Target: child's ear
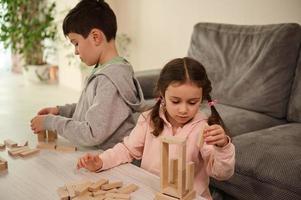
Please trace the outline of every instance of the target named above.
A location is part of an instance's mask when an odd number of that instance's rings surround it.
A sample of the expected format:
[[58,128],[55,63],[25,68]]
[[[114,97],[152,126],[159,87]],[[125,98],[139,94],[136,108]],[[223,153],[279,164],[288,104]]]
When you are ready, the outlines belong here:
[[92,38],[94,42],[96,45],[97,46],[99,46],[104,40],[105,39],[104,36],[103,32],[98,29],[92,29],[90,34],[92,35]]

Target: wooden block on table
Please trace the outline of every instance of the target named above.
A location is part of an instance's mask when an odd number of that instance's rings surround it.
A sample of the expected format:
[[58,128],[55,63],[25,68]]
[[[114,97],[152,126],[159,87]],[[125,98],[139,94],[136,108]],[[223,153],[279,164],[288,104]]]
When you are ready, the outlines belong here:
[[103,190],[99,190],[97,191],[93,191],[92,194],[93,197],[102,196],[103,196],[108,192]]
[[59,187],[57,190],[57,192],[60,198],[60,200],[69,200],[69,194],[67,190],[66,191],[66,187]]
[[47,139],[48,137],[48,142],[54,142],[57,138],[57,133],[53,131],[49,131],[48,129],[48,132],[47,137],[48,135]]
[[26,151],[24,151],[20,153],[21,158],[22,157],[26,157],[34,154],[39,152],[41,150],[37,149],[29,149]]
[[23,146],[25,147],[19,147],[11,149],[8,150],[8,154],[11,156],[15,157],[20,155],[22,152],[27,151],[30,149],[28,146]]
[[28,146],[28,141],[24,141],[20,143],[16,146],[20,147],[23,147]]
[[124,182],[118,181],[114,182],[113,182],[102,185],[101,188],[103,190],[110,190],[110,189],[122,187],[123,183]]
[[99,196],[94,197],[94,200],[105,200],[106,198],[107,197],[101,195]]
[[73,185],[66,184],[66,189],[70,198],[72,199],[76,196]]
[[5,150],[6,146],[4,143],[0,143],[0,150]]
[[56,145],[57,144],[53,143],[40,142],[37,144],[37,148],[41,149],[45,149],[54,150],[56,149]]
[[40,142],[45,142],[46,140],[46,131],[42,131],[37,134],[38,140]]
[[106,199],[107,198],[120,199],[130,200],[128,199],[130,199],[130,195],[128,194],[114,193],[109,193],[105,194]]
[[92,192],[95,191],[100,190],[101,186],[108,183],[108,180],[106,179],[101,179],[91,185],[89,186],[88,190]]
[[9,148],[17,147],[17,143],[12,140],[8,139],[6,140],[4,140],[5,145]]
[[56,148],[57,151],[64,152],[75,152],[77,149],[77,147],[73,146],[63,146],[57,145]]
[[126,194],[130,194],[130,193],[134,192],[140,188],[138,186],[134,184],[129,184],[131,185],[128,185],[119,189],[118,192],[119,193]]
[[0,171],[4,171],[8,169],[8,165],[6,160],[0,157]]
[[193,190],[194,179],[194,175],[195,167],[194,162],[189,162],[188,164],[187,162],[186,173],[186,189],[190,191]]
[[76,186],[75,189],[75,194],[78,195],[82,195],[87,192],[89,187],[92,183],[93,182],[88,181],[84,183]]

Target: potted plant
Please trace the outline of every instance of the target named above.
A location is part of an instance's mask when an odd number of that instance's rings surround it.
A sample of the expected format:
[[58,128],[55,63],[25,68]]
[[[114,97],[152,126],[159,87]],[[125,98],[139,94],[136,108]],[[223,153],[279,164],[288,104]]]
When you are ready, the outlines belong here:
[[[45,41],[55,40],[56,34],[56,27],[53,16],[55,7],[55,2],[50,3],[46,0],[0,0],[0,39],[3,43],[5,48],[10,48],[13,54],[20,54],[24,62],[25,71],[34,71],[37,76],[40,80],[44,80],[41,73],[44,70],[39,70],[46,64],[44,59]],[[36,68],[33,70],[30,68]]]

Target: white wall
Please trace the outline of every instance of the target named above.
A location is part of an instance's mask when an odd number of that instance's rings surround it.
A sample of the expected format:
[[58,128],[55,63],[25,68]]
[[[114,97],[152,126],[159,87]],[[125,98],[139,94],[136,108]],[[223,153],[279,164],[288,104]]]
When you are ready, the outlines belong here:
[[136,70],[141,70],[161,67],[169,60],[176,57],[181,57],[186,56],[193,27],[197,22],[217,22],[239,24],[267,24],[272,23],[295,22],[301,24],[301,0],[204,0],[125,0],[111,0],[115,2],[114,9],[117,15],[119,28],[119,32],[123,32],[128,33],[132,40],[131,53],[131,61]]
[[[268,24],[273,23],[296,22],[301,24],[301,0],[200,0],[111,0],[107,2],[111,5],[117,16],[118,24],[118,33],[125,33],[129,35],[132,41],[129,47],[130,53],[129,59],[133,65],[135,70],[142,70],[156,68],[160,68],[169,60],[176,57],[181,57],[186,56],[193,27],[198,22],[214,22],[240,24]],[[60,69],[61,83],[74,88],[81,88],[77,83],[81,83],[80,71],[77,66],[68,66],[66,61],[65,54],[60,52]],[[76,4],[77,0],[68,0],[68,6],[72,7]],[[65,6],[65,1],[57,1],[61,8]],[[63,53],[68,48],[60,48]]]

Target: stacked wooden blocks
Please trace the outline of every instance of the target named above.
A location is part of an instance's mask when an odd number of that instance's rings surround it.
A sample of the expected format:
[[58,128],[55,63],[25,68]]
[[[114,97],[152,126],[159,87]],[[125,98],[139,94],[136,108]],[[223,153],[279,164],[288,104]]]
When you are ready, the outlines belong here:
[[8,169],[8,165],[6,160],[0,157],[0,172],[5,171]]
[[39,149],[33,148],[34,149],[30,148],[29,149],[28,142],[26,141],[19,144],[9,139],[8,139],[4,141],[5,146],[9,148],[8,150],[8,154],[11,156],[15,157],[17,156],[26,157],[39,152]]
[[106,179],[101,179],[96,182],[86,181],[65,184],[63,187],[59,187],[57,191],[59,196],[61,200],[66,200],[70,199],[77,200],[108,200],[113,199],[118,200],[116,199],[123,200],[129,200],[130,198],[130,194],[138,189],[138,186],[131,184],[124,187],[122,187],[123,185],[122,181],[110,182]]
[[[193,189],[194,171],[194,163],[190,162],[186,164],[186,138],[179,138],[172,136],[165,136],[161,138],[161,169],[160,174],[161,188],[161,192],[156,194],[155,199],[158,200],[191,200],[196,197],[196,193]],[[169,159],[169,145],[171,144],[180,146],[179,151],[179,159]]]
[[49,131],[45,131],[38,133],[37,138],[38,136],[38,141],[37,148],[42,149],[54,150],[62,152],[73,152],[77,150],[77,148],[73,146],[67,146],[57,145],[56,143],[57,137],[57,133],[47,130]]

